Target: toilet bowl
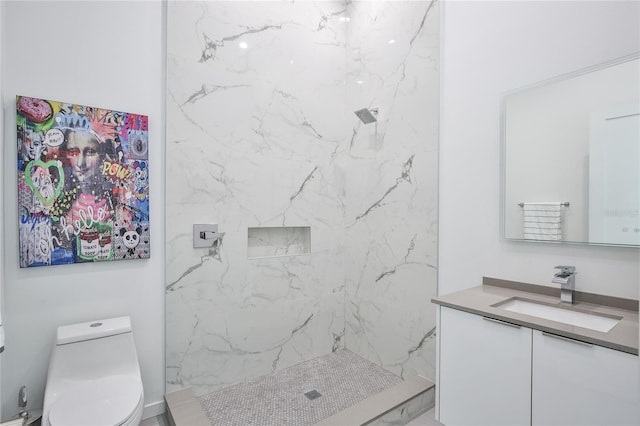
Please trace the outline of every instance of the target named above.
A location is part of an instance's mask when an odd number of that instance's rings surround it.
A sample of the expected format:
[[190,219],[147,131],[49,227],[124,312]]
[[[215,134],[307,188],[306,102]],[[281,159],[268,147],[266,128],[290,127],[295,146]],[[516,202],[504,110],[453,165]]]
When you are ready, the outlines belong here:
[[144,407],[144,398],[139,366],[129,317],[114,318],[64,326],[57,328],[56,344],[52,351],[45,390],[42,422],[42,426],[118,426],[139,425]]

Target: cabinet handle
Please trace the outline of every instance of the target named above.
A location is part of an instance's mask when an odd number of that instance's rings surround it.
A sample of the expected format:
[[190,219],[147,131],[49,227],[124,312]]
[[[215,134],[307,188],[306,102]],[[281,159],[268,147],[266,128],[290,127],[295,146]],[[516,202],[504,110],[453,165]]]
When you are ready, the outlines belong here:
[[504,325],[520,329],[522,327],[519,325],[510,323],[492,318],[486,317],[483,316],[482,318],[487,321],[488,321]]
[[593,347],[593,344],[581,341],[566,337],[550,333],[544,332],[543,331],[541,335],[554,338],[565,341],[589,347]]

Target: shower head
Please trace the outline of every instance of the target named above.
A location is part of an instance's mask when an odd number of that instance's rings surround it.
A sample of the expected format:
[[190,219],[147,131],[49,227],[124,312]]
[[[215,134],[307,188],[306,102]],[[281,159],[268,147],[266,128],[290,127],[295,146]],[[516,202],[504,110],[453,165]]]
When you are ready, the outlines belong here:
[[378,109],[377,108],[367,109],[369,108],[364,108],[357,111],[355,111],[355,113],[361,121],[365,124],[369,124],[377,121],[376,117],[378,113]]

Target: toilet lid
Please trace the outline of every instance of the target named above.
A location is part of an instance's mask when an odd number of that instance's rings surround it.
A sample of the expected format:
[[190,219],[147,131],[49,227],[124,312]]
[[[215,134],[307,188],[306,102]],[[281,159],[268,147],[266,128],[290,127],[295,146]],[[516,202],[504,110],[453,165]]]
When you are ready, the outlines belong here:
[[139,380],[132,376],[118,375],[89,381],[61,394],[56,400],[51,408],[49,415],[49,420],[52,425],[79,426],[93,425],[98,426],[107,426],[121,425],[132,415],[141,400],[141,385]]

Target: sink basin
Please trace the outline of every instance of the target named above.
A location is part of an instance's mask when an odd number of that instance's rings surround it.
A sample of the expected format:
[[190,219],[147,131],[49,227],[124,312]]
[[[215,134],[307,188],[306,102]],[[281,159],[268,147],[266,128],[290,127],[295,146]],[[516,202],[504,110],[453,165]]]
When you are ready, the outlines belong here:
[[621,318],[610,317],[592,313],[588,313],[566,308],[556,305],[549,305],[534,301],[518,298],[514,298],[493,306],[509,311],[576,326],[598,331],[603,332],[608,332],[619,322]]

